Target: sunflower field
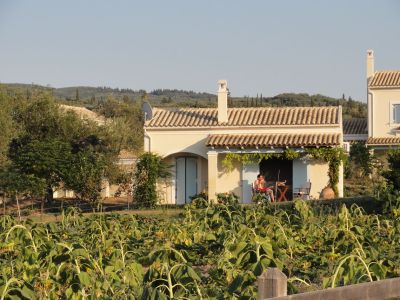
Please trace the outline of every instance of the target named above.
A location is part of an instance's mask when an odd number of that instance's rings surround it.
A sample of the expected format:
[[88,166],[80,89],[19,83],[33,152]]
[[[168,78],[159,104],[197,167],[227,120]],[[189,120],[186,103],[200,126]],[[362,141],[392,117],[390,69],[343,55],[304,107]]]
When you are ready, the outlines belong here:
[[28,220],[20,222],[7,216],[0,217],[0,300],[5,299],[257,299],[256,278],[268,267],[278,267],[288,276],[289,293],[293,293],[399,276],[400,270],[400,229],[399,214],[395,211],[384,215],[366,214],[359,206],[343,207],[329,212],[319,210],[303,201],[297,201],[290,210],[275,209],[269,205],[241,206],[236,204],[200,205],[196,203],[186,206],[183,214],[177,217],[147,217],[123,214],[102,214],[82,215],[75,209],[66,210],[59,222],[39,223]]

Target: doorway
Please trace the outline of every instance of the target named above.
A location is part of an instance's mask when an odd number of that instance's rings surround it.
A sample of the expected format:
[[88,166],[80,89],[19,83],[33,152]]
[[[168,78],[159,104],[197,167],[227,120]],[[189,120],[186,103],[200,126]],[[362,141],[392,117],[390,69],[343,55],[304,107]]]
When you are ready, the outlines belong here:
[[288,199],[292,199],[293,170],[293,161],[284,159],[274,158],[269,159],[265,159],[260,162],[260,173],[264,176],[266,181],[268,185],[274,185],[278,181],[286,181],[286,185],[290,188],[287,193]]
[[190,203],[190,197],[197,194],[197,158],[193,157],[177,157],[176,160],[176,187],[175,185],[176,191],[176,204],[181,204]]

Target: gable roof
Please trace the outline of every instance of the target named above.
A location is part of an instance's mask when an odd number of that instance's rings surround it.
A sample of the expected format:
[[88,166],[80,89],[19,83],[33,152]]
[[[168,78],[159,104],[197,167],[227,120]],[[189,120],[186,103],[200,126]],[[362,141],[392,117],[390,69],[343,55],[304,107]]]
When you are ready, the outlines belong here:
[[207,146],[216,148],[229,147],[284,147],[286,146],[291,147],[295,146],[299,147],[332,146],[340,145],[341,141],[341,134],[339,133],[291,134],[284,133],[286,134],[247,134],[241,135],[229,134],[209,135],[207,142]]
[[374,88],[395,87],[400,87],[400,71],[378,71],[374,73],[373,77],[369,80],[368,85],[370,88]]
[[153,118],[145,122],[145,128],[199,128],[222,127],[246,127],[269,126],[299,126],[316,125],[335,126],[339,125],[339,107],[261,107],[257,108],[228,108],[228,122],[224,123],[218,123],[217,108],[187,108],[165,109],[155,109],[153,113]]
[[353,118],[351,119],[347,119],[343,120],[343,134],[346,135],[367,135],[368,133],[368,123],[367,118]]

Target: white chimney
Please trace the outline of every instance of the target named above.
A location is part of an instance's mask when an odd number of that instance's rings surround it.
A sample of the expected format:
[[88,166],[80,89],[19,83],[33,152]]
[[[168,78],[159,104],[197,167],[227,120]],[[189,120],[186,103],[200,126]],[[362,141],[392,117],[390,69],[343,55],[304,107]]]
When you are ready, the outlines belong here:
[[367,50],[367,79],[368,79],[374,75],[374,54],[373,50]]
[[218,123],[224,123],[228,122],[228,93],[229,91],[227,87],[227,81],[225,80],[219,80],[218,83]]

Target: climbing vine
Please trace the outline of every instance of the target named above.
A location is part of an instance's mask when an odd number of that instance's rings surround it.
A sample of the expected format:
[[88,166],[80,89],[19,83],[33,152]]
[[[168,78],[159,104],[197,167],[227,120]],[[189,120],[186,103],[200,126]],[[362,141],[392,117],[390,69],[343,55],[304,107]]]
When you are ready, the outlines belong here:
[[234,168],[233,163],[235,161],[241,162],[243,164],[260,163],[263,159],[267,160],[273,158],[291,160],[299,158],[302,154],[328,163],[329,168],[328,173],[329,181],[329,185],[334,191],[336,196],[338,193],[338,189],[337,185],[339,181],[339,169],[342,162],[346,157],[342,148],[311,148],[303,150],[305,152],[301,152],[291,149],[287,149],[280,153],[227,153],[222,162],[222,164],[225,170],[230,171]]

